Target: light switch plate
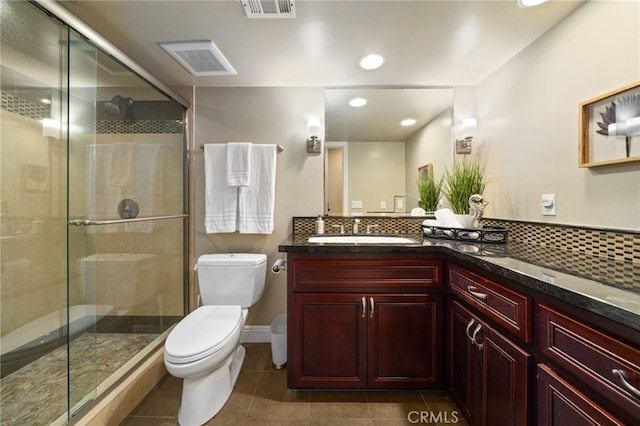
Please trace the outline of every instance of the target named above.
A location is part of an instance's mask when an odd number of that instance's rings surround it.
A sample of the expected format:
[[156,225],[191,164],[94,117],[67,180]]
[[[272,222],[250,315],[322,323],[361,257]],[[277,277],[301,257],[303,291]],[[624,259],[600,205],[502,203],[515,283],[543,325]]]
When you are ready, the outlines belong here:
[[556,194],[543,194],[541,199],[542,213],[543,216],[556,216]]
[[351,208],[354,209],[361,209],[363,205],[362,202],[362,200],[352,200],[351,203]]

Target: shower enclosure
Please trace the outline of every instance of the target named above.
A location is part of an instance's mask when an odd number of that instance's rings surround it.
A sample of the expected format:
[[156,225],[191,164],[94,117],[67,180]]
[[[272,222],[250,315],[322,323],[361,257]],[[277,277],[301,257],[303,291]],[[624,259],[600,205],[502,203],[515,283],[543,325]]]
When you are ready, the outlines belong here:
[[185,315],[187,214],[185,107],[93,44],[68,25],[29,1],[0,1],[0,183],[1,197],[0,262],[0,424],[63,425],[130,371],[163,341],[168,329]]

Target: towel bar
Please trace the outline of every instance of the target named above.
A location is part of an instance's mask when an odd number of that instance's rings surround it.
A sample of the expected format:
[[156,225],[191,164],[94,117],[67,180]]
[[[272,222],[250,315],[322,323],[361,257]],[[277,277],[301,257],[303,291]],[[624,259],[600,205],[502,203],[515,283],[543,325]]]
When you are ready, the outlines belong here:
[[[283,146],[278,144],[279,145],[276,145],[277,152],[280,153],[284,151],[284,147]],[[200,144],[199,147],[202,151],[204,149],[204,145]]]

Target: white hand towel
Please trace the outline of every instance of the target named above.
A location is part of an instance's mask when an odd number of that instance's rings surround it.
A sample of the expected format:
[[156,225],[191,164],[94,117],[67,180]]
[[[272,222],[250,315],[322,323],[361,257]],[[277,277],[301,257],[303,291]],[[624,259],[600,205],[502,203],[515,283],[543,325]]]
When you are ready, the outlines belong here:
[[205,228],[207,233],[228,233],[236,231],[237,227],[238,199],[238,188],[228,186],[226,180],[227,144],[204,144],[204,151],[205,175]]
[[115,143],[112,146],[108,177],[108,185],[125,186],[131,182],[134,157],[135,157],[135,144],[131,143]]
[[250,165],[251,171],[250,182],[248,186],[239,188],[239,233],[269,234],[273,232],[274,224],[276,162],[277,150],[276,145],[265,145],[253,144],[251,151],[251,161]]
[[226,175],[227,185],[232,186],[248,186],[250,178],[250,156],[252,143],[247,142],[235,142],[227,144],[227,166]]
[[456,228],[463,228],[462,224],[457,220],[453,212],[447,208],[437,210],[434,214],[437,220],[441,227]]

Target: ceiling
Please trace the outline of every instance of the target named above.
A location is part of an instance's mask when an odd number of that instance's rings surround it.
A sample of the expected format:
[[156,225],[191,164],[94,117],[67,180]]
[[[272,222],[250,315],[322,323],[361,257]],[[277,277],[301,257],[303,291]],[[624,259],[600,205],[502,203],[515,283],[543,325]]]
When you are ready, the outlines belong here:
[[[552,0],[538,7],[524,9],[517,6],[516,0],[430,1],[294,0],[295,18],[248,19],[240,3],[234,0],[192,1],[150,0],[73,0],[60,3],[168,86],[225,87],[316,87],[332,88],[377,87],[446,88],[478,84],[579,6],[584,1]],[[211,39],[238,73],[230,76],[193,76],[162,49],[159,43]],[[384,65],[376,70],[366,71],[358,67],[358,60],[368,53],[378,53],[386,59]],[[388,111],[393,104],[386,103],[385,107]],[[334,127],[327,121],[327,129]]]

